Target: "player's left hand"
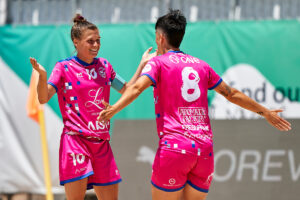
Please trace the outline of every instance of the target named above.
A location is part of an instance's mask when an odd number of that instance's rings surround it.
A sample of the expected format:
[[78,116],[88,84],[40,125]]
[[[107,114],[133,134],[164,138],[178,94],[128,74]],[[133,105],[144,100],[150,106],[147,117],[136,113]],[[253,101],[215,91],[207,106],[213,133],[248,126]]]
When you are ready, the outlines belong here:
[[98,121],[100,122],[107,123],[107,121],[108,121],[112,118],[115,113],[113,106],[112,106],[108,103],[104,101],[102,101],[103,106],[104,104],[104,109],[102,110],[97,118]]
[[268,122],[270,124],[276,128],[281,131],[287,131],[291,130],[291,124],[287,121],[279,116],[278,113],[284,111],[281,109],[275,109],[277,110],[272,110],[264,115],[265,118]]

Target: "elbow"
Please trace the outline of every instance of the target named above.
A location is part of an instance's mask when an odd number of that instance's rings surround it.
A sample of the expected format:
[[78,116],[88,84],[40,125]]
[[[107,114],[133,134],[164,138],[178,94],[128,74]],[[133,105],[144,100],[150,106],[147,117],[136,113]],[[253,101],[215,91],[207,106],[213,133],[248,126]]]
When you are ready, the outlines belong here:
[[120,94],[123,94],[129,86],[128,83],[125,83],[123,87],[118,91]]
[[238,93],[242,93],[240,91],[234,88],[232,88],[230,92],[226,97],[227,100],[231,102],[234,102],[236,98],[236,95],[237,97]]
[[134,91],[135,96],[138,96],[144,91],[140,89],[141,88],[136,87],[135,86]]
[[133,95],[135,98],[139,96],[143,91],[143,90],[136,85],[135,84],[130,87],[132,87]]
[[41,104],[45,104],[49,101],[43,100],[39,100],[39,103]]
[[44,104],[48,103],[48,99],[42,98],[39,97],[38,99],[40,104]]

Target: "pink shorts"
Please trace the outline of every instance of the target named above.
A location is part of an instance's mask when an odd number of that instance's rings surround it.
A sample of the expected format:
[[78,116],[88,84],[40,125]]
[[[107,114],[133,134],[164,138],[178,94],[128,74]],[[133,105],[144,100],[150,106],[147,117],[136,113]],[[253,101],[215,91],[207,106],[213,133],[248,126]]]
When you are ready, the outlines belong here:
[[[183,189],[186,183],[187,183],[197,190],[203,192],[207,193],[209,189],[213,176],[214,168],[214,164],[213,147],[208,148],[200,150],[197,145],[192,141],[187,145],[186,143],[184,144],[168,140],[169,141],[160,141],[165,143],[159,147],[157,151],[155,159],[153,165],[153,169],[151,181],[152,185],[159,189],[164,191],[171,192],[177,191]],[[173,149],[175,145],[176,149]]]
[[60,143],[59,164],[60,184],[63,185],[67,183],[83,179],[88,177],[88,182],[87,189],[93,188],[93,185],[99,186],[103,186],[115,184],[121,182],[121,178],[108,140],[88,139],[78,135],[74,135],[62,134]]

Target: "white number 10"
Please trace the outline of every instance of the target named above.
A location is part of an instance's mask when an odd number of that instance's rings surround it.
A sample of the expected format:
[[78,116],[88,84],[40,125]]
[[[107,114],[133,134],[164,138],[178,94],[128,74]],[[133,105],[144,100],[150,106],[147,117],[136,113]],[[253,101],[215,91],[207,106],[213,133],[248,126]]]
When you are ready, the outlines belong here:
[[70,155],[72,156],[73,160],[73,165],[76,166],[77,162],[80,164],[82,164],[84,162],[85,158],[86,157],[82,154],[77,154],[71,153]]

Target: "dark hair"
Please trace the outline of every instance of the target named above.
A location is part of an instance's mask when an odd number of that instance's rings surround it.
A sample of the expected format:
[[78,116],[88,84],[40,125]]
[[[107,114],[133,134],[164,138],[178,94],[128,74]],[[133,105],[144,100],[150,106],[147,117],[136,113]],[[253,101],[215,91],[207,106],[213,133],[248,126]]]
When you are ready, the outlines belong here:
[[156,23],[155,28],[156,29],[161,29],[166,35],[168,42],[172,47],[179,48],[180,45],[182,41],[184,35],[187,22],[185,17],[180,10],[174,10],[170,9],[168,13],[166,15],[159,17]]
[[88,21],[82,16],[80,14],[76,14],[74,18],[73,19],[73,23],[74,23],[71,29],[71,36],[72,42],[75,38],[77,39],[81,39],[82,33],[87,29],[94,30],[99,29],[94,24]]

